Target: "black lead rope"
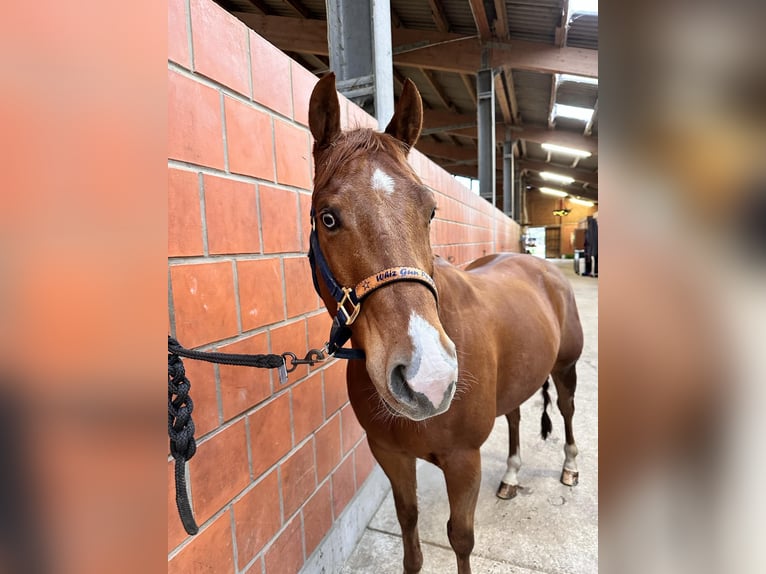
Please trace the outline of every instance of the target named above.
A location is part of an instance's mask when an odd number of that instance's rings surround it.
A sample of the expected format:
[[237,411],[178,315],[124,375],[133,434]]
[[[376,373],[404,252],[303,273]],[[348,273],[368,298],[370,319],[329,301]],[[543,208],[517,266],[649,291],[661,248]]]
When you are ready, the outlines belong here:
[[[271,354],[257,354],[253,355],[195,351],[184,348],[173,338],[168,335],[168,433],[170,441],[170,451],[175,461],[175,473],[176,503],[179,515],[185,530],[188,534],[193,535],[199,531],[189,502],[186,483],[186,462],[192,458],[196,451],[196,442],[194,438],[195,427],[192,418],[193,402],[189,394],[191,384],[185,374],[185,370],[181,357],[214,363],[261,368],[277,368],[281,385],[287,381],[287,374],[293,371],[300,365],[304,364],[312,366],[333,356],[340,358],[350,358],[341,353],[328,353],[327,349],[311,349],[303,359],[299,359],[294,353],[288,352],[281,355]],[[343,352],[349,349],[338,349]]]

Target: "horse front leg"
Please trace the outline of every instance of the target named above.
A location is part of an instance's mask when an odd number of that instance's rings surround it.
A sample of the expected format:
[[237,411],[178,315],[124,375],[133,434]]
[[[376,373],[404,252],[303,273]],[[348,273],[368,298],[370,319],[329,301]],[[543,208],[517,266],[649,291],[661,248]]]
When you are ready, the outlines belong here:
[[405,574],[417,574],[421,570],[423,561],[417,525],[418,517],[416,486],[417,482],[415,458],[401,453],[393,452],[378,446],[368,441],[373,454],[387,476],[391,484],[397,516],[402,532],[404,554],[403,563]]
[[445,476],[450,508],[450,517],[447,525],[448,537],[451,545],[456,554],[458,574],[471,574],[470,555],[474,546],[474,515],[480,487],[481,475],[480,449],[471,450],[457,451],[449,455],[441,466]]

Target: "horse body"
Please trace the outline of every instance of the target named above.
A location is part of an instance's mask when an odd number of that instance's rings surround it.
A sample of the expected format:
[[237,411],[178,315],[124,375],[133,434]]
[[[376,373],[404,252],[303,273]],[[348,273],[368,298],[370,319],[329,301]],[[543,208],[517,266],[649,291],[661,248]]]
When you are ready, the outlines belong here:
[[[406,162],[406,152],[419,136],[423,111],[417,89],[408,81],[385,135],[363,130],[341,133],[333,74],[319,81],[310,100],[309,124],[315,140],[314,240],[334,278],[345,294],[342,298],[314,268],[318,289],[331,315],[353,325],[351,345],[365,351],[365,360],[348,361],[347,384],[351,405],[367,437],[372,452],[391,482],[397,514],[402,529],[405,573],[419,573],[423,563],[417,527],[416,458],[424,459],[438,466],[444,473],[451,510],[447,530],[460,574],[470,574],[470,555],[474,545],[473,522],[481,475],[480,448],[491,432],[496,416],[505,415],[509,423],[509,459],[497,496],[512,499],[518,486],[520,405],[542,387],[546,407],[548,377],[552,376],[558,392],[558,405],[564,419],[566,440],[562,483],[573,485],[577,482],[576,449],[571,427],[576,383],[575,364],[582,350],[583,336],[571,288],[559,269],[535,257],[515,254],[491,255],[472,262],[464,271],[434,256],[429,243],[429,218],[434,216],[435,200]],[[397,265],[407,273],[429,278],[412,281],[401,277],[382,288],[368,286],[388,277]],[[348,292],[364,292],[364,301],[345,309]],[[543,410],[542,437],[550,431],[550,421]]]

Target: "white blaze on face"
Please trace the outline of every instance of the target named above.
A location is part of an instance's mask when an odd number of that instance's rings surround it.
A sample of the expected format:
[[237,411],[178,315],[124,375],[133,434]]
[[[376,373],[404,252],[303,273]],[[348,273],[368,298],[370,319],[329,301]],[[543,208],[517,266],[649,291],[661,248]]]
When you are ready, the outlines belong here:
[[378,168],[376,168],[371,179],[371,185],[373,189],[383,192],[387,195],[391,195],[394,190],[394,182],[393,178]]
[[[413,347],[411,361],[404,374],[407,383],[413,391],[425,395],[436,409],[444,402],[446,391],[452,383],[457,381],[458,373],[457,363],[453,346],[450,341],[451,352],[446,349],[442,343],[438,332],[431,324],[413,311],[410,316],[408,331]],[[454,395],[454,385],[451,391]]]

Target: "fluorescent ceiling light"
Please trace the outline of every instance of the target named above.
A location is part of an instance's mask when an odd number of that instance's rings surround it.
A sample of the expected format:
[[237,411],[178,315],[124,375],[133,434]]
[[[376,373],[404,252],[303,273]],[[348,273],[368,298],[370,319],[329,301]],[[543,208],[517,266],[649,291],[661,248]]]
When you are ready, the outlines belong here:
[[588,207],[592,207],[594,206],[594,202],[573,197],[569,197],[569,201],[578,205],[582,205]]
[[587,84],[594,85],[598,86],[598,78],[589,77],[569,74],[557,74],[559,82],[571,82]]
[[538,189],[545,194],[552,195],[560,197],[564,197],[568,195],[568,193],[567,192],[551,188],[546,187],[542,187]]
[[555,181],[564,184],[570,184],[575,180],[572,177],[566,176],[551,172],[544,171],[539,174],[544,180]]
[[546,143],[541,144],[542,148],[548,151],[555,152],[585,158],[590,157],[592,154],[589,152],[552,144]]
[[554,111],[553,113],[554,117],[566,117],[586,122],[590,121],[594,112],[594,109],[558,104],[558,103],[554,105]]

